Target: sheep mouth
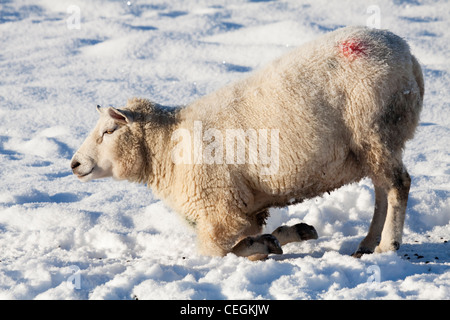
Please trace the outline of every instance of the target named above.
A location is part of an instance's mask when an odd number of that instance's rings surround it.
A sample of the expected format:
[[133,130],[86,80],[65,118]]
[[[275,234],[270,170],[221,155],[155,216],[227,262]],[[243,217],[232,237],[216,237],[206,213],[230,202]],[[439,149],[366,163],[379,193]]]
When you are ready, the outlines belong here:
[[94,171],[94,168],[92,168],[88,173],[82,174],[77,174],[77,177],[80,179],[89,175]]

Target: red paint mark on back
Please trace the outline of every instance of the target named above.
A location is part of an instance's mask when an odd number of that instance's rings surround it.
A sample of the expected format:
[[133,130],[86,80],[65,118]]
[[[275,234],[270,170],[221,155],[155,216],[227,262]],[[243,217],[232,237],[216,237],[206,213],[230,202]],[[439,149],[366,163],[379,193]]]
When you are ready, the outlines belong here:
[[345,41],[340,44],[340,49],[343,55],[348,58],[352,60],[356,58],[366,54],[366,48],[362,42],[356,39],[350,39]]

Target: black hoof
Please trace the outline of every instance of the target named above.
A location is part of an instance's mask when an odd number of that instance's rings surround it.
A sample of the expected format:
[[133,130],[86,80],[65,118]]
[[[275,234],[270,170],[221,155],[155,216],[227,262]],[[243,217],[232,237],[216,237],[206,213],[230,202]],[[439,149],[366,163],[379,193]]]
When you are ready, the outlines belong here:
[[258,242],[264,244],[268,249],[269,253],[280,254],[284,253],[283,252],[280,244],[276,237],[270,234],[265,234],[258,236],[255,240],[255,242]]
[[371,254],[374,252],[370,250],[365,248],[360,248],[355,252],[351,255],[351,256],[355,258],[360,258],[363,256],[361,255],[367,254]]
[[300,223],[293,226],[300,237],[301,240],[306,241],[304,240],[318,239],[318,235],[317,232],[314,227],[305,223]]

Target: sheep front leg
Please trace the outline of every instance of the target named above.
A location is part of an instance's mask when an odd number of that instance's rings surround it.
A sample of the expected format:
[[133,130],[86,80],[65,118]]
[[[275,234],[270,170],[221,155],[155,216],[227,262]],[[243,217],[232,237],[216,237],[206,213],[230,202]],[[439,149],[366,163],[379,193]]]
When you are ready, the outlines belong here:
[[[249,239],[247,242],[242,238],[249,234],[246,231],[253,230],[251,222],[246,216],[229,208],[224,206],[223,208],[213,208],[218,211],[208,211],[197,223],[197,233],[200,250],[203,254],[213,256],[224,256],[229,253],[232,252],[239,256],[247,256],[253,253],[264,253],[268,250],[262,250],[260,246],[264,244],[264,237],[255,241]],[[248,249],[245,244],[248,243]]]
[[235,245],[236,241],[241,237],[239,232],[235,233],[219,225],[206,223],[202,223],[198,228],[198,238],[200,250],[203,254],[214,256],[223,256],[230,252],[231,252],[238,256],[247,257],[251,260],[259,260],[265,258],[269,253],[282,254],[281,246],[278,241],[273,235],[267,234],[256,236],[249,236],[241,240]]
[[269,234],[265,234],[254,237],[250,236],[245,238],[233,247],[232,252],[238,256],[248,257],[251,260],[260,260],[266,258],[268,254],[274,253],[275,254],[283,254],[280,243],[275,236]]
[[281,226],[276,229],[271,234],[276,237],[282,246],[283,245],[293,242],[299,242],[318,238],[318,234],[314,227],[305,223],[300,223],[293,226]]
[[224,256],[231,251],[234,243],[236,242],[237,238],[233,237],[222,225],[214,221],[210,221],[206,219],[197,222],[197,238],[199,250],[203,255],[212,256]]

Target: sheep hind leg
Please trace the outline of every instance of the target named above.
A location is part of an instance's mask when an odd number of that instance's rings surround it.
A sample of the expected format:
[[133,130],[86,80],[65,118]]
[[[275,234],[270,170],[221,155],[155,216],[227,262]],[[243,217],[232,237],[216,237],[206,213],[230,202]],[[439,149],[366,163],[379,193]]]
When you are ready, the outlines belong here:
[[364,254],[378,252],[395,251],[399,249],[401,243],[409,190],[410,189],[411,179],[403,165],[401,163],[382,178],[378,177],[373,180],[375,187],[375,209],[373,218],[367,235],[360,244],[357,251],[352,255],[358,258]]
[[379,244],[375,249],[375,252],[379,252],[394,251],[398,250],[402,241],[402,236],[408,197],[411,183],[411,179],[405,168],[401,164],[393,173],[390,186],[387,192],[387,199],[388,205],[386,217],[381,236],[381,240]]
[[387,194],[384,188],[376,185],[374,186],[375,192],[375,205],[374,214],[370,225],[368,234],[360,243],[356,252],[351,255],[356,258],[360,258],[364,254],[370,254],[374,252],[375,248],[379,243],[381,238],[381,235],[385,221],[387,212]]

